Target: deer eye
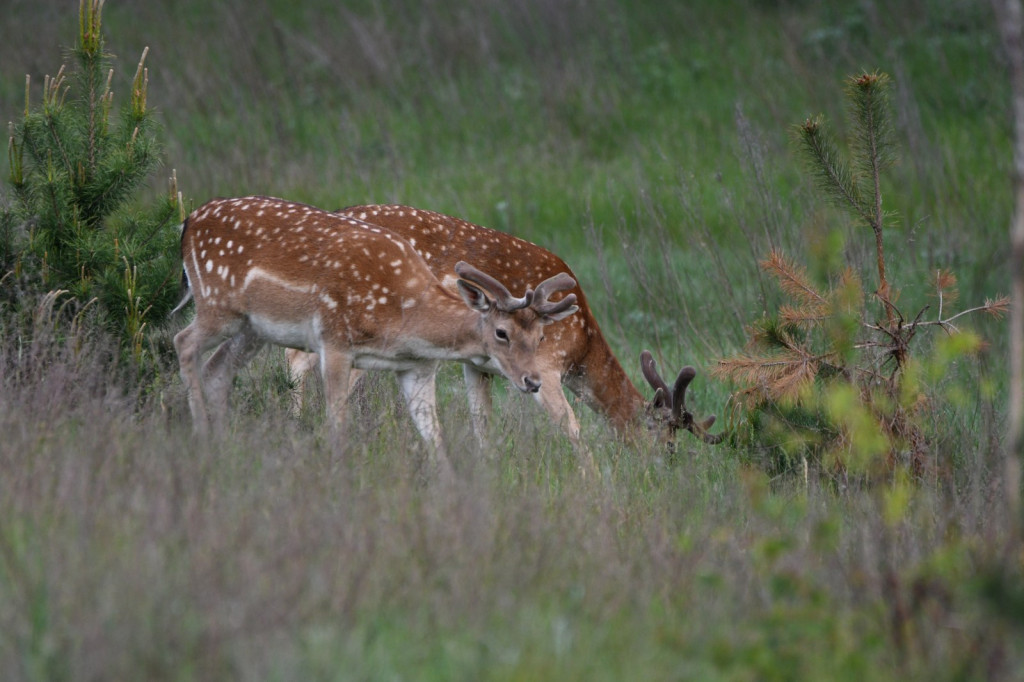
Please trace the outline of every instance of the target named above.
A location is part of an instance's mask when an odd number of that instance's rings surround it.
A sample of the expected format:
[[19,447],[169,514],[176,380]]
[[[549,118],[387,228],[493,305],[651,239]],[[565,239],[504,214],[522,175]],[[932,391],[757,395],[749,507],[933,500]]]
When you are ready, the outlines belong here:
[[495,337],[500,341],[508,343],[509,339],[508,334],[505,329],[500,328],[495,329]]

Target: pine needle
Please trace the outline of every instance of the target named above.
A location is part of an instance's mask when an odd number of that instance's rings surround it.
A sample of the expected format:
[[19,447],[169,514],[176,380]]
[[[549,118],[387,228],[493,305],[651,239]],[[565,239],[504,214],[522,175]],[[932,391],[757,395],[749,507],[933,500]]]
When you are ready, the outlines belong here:
[[780,251],[773,249],[767,258],[759,263],[762,269],[775,277],[784,293],[797,299],[805,304],[825,303],[825,297],[820,294],[811,283],[810,279],[805,269],[786,259]]
[[957,277],[950,269],[940,269],[935,272],[934,284],[936,292],[935,295],[946,302],[951,303],[957,301],[959,294]]
[[821,365],[822,358],[814,355],[799,346],[795,346],[777,353],[761,355],[743,354],[721,360],[712,371],[713,376],[729,379],[746,386],[742,392],[751,398],[759,396],[755,403],[767,401],[794,402],[804,396],[813,383]]
[[824,121],[820,116],[808,119],[796,129],[797,135],[801,142],[807,163],[807,167],[814,177],[818,189],[830,198],[836,206],[851,210],[869,223],[871,219],[870,207],[863,197],[858,187],[855,175],[843,157],[834,141],[824,128]]
[[851,137],[854,147],[854,155],[857,172],[867,179],[874,179],[895,162],[896,156],[893,136],[894,130],[888,93],[891,78],[885,73],[874,72],[862,74],[848,78],[846,90],[853,114],[852,118],[857,130]]
[[982,311],[1000,319],[1008,312],[1010,305],[1012,299],[1008,296],[1001,296],[995,300],[986,298]]
[[827,319],[831,316],[831,308],[823,302],[819,303],[806,305],[802,307],[796,307],[784,305],[779,308],[779,315],[781,319],[788,324],[796,325],[804,328],[808,328],[816,326]]

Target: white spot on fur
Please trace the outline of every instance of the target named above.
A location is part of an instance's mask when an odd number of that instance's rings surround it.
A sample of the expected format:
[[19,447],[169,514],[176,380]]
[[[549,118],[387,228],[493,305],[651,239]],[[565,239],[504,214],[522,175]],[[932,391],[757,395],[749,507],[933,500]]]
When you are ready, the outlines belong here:
[[277,276],[258,267],[253,267],[247,272],[242,286],[243,290],[247,288],[253,280],[258,279],[268,281],[281,287],[288,290],[303,293],[310,293],[311,289],[309,285],[304,285],[288,281]]
[[320,296],[320,300],[326,304],[328,308],[332,310],[336,309],[338,305],[337,301],[327,294],[323,292]]

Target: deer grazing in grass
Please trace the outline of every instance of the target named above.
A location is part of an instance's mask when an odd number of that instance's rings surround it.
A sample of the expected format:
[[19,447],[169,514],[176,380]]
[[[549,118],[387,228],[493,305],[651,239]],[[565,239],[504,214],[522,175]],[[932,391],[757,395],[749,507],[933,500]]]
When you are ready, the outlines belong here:
[[[641,355],[642,373],[656,393],[649,403],[636,389],[607,344],[579,285],[571,289],[580,311],[570,319],[551,326],[546,332],[547,340],[538,348],[535,362],[543,382],[535,398],[581,452],[580,427],[562,389],[563,384],[591,408],[607,419],[617,432],[627,434],[640,427],[649,429],[660,440],[672,443],[677,430],[687,430],[707,443],[719,443],[724,435],[708,433],[715,416],[698,422],[686,408],[685,393],[696,372],[692,367],[683,367],[671,388],[658,374],[652,355],[646,351]],[[454,217],[406,206],[368,205],[343,208],[338,214],[373,223],[404,239],[419,252],[433,273],[449,272],[457,260],[476,262],[513,288],[524,287],[527,282],[572,272],[565,262],[546,249],[506,233],[482,227]],[[488,366],[464,365],[464,374],[475,432],[482,441],[491,411]],[[301,395],[306,373],[315,367],[315,358],[300,352],[287,353],[291,376]],[[447,278],[442,282],[451,289],[453,282]]]
[[[435,405],[435,375],[438,362],[450,359],[483,366],[503,374],[522,392],[543,390],[544,373],[536,367],[536,352],[546,326],[576,313],[575,296],[570,294],[553,303],[547,297],[576,287],[571,275],[558,273],[516,298],[497,279],[463,262],[452,262],[454,293],[443,286],[408,241],[382,228],[305,205],[263,197],[212,200],[195,210],[183,224],[181,248],[188,286],[196,307],[195,319],[174,338],[196,432],[208,430],[207,400],[215,423],[224,419],[233,376],[266,342],[316,353],[324,381],[328,416],[339,441],[344,442],[345,409],[355,368],[396,370],[407,406],[421,435],[430,444],[435,466],[448,470]],[[201,369],[203,353],[220,345]]]

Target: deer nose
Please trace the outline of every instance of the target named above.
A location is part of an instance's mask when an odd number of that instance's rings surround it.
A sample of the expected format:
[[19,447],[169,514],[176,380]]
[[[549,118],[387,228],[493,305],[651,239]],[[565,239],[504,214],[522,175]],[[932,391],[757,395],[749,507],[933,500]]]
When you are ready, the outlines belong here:
[[534,379],[527,375],[523,375],[523,382],[527,392],[535,393],[538,392],[541,386],[541,379]]

